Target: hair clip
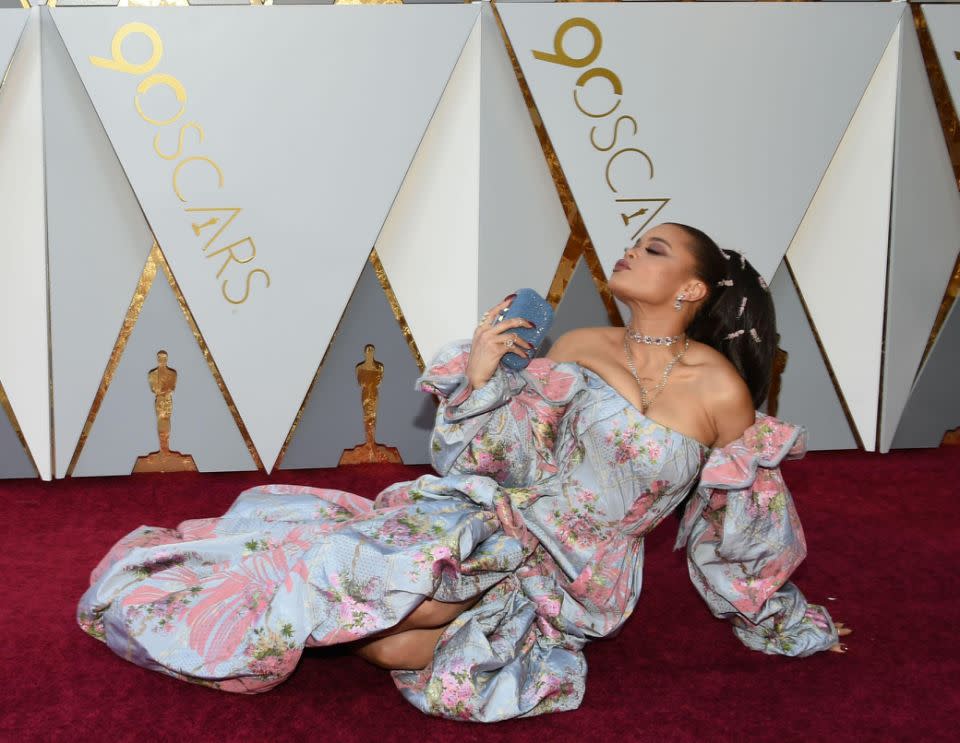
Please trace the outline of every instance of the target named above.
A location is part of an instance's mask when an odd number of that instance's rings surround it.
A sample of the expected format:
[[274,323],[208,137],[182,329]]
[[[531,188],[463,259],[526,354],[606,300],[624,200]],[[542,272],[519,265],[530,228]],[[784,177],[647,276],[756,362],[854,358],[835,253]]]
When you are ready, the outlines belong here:
[[764,276],[758,275],[758,281],[761,287],[765,290],[769,290],[768,284],[767,283],[763,277]]
[[744,334],[746,332],[742,329],[732,332],[725,336],[725,340],[731,340],[736,338]]
[[741,270],[745,270],[745,264],[746,260],[745,256],[741,251],[740,256],[740,264]]
[[730,255],[721,248],[718,247],[718,249],[721,254],[725,260],[729,260],[730,259]]
[[749,332],[751,336],[756,343],[761,343],[761,340],[755,328],[751,328]]
[[733,279],[724,279],[717,282],[717,287],[730,287],[734,285]]
[[746,296],[743,296],[738,310],[737,317],[740,318],[743,314],[748,300]]

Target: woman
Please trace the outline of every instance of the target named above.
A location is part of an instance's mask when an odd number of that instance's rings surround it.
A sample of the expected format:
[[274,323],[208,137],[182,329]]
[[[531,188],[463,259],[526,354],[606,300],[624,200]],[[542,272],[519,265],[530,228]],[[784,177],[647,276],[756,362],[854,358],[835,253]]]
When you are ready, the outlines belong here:
[[787,578],[806,553],[803,532],[777,465],[785,456],[802,454],[802,430],[753,412],[765,398],[775,341],[773,305],[762,279],[738,253],[723,252],[700,230],[667,223],[650,230],[614,266],[609,289],[632,310],[629,328],[587,328],[563,335],[544,358],[515,373],[498,364],[506,352],[530,347],[512,332],[526,321],[492,322],[509,298],[484,315],[471,343],[447,346],[417,383],[440,400],[430,451],[439,476],[429,475],[385,489],[374,502],[338,491],[268,484],[242,493],[224,517],[183,522],[176,530],[140,528],[121,540],[95,569],[77,614],[84,629],[139,665],[230,691],[255,692],[270,688],[292,672],[304,646],[353,642],[360,656],[389,669],[405,698],[429,714],[485,721],[578,707],[587,670],[581,650],[587,641],[616,632],[639,596],[644,535],[687,499],[676,547],[686,546],[691,579],[716,616],[731,618],[735,634],[749,647],[769,653],[804,655],[827,649],[842,651],[837,635],[847,633],[821,606],[810,604]]

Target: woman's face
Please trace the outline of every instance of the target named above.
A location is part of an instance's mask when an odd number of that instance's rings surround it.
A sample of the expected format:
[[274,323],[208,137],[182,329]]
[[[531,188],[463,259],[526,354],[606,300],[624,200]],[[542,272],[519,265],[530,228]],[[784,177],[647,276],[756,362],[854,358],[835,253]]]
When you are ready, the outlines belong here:
[[692,281],[702,283],[696,278],[694,257],[690,247],[690,238],[683,229],[674,225],[664,224],[650,229],[644,233],[633,247],[627,249],[624,255],[614,266],[608,282],[611,292],[620,300],[626,302],[632,300],[652,305],[673,303],[680,292],[686,290]]

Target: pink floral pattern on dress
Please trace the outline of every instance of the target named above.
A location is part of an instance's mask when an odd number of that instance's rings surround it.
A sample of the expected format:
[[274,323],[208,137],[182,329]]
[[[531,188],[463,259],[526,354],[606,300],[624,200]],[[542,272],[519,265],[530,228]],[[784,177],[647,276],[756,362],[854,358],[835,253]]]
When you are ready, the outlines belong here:
[[807,602],[788,578],[807,550],[799,520],[778,468],[780,458],[802,454],[802,437],[795,428],[763,416],[741,439],[707,456],[706,446],[643,417],[596,374],[575,364],[536,360],[522,373],[499,369],[484,388],[472,390],[463,375],[469,347],[455,343],[443,350],[418,384],[440,398],[430,451],[437,474],[389,487],[373,501],[339,490],[270,484],[243,491],[224,516],[189,520],[174,529],[138,528],[119,541],[98,566],[76,612],[81,627],[134,662],[181,679],[232,692],[263,692],[288,678],[306,646],[351,642],[393,628],[427,599],[477,602],[445,628],[428,668],[392,673],[403,696],[424,712],[456,719],[488,721],[576,708],[583,696],[586,676],[585,643],[615,633],[630,616],[641,592],[644,537],[684,500],[699,477],[701,484],[688,504],[678,541],[687,547],[691,578],[715,614],[732,618],[733,631],[750,648],[799,656],[829,647],[837,636],[826,609]]

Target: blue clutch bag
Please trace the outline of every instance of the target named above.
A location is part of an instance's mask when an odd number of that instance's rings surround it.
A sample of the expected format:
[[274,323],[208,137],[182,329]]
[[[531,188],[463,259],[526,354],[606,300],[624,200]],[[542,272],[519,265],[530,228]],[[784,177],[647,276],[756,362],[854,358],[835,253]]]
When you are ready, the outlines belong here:
[[[512,332],[533,346],[533,355],[535,355],[543,341],[554,319],[554,312],[549,303],[534,290],[527,288],[517,290],[516,295],[509,307],[496,318],[495,324],[517,317],[525,319],[533,323],[536,327],[530,328],[524,327],[516,328]],[[501,365],[509,369],[517,371],[524,369],[532,359],[525,354],[510,352],[501,357]]]

